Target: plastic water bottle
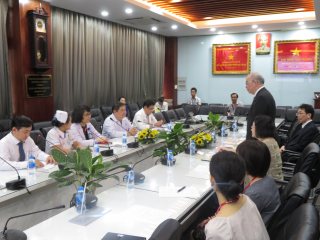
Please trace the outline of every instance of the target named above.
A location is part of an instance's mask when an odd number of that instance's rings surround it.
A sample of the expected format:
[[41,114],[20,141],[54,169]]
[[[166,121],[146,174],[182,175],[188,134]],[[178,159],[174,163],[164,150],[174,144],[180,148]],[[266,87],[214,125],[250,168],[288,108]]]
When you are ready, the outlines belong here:
[[233,132],[237,132],[238,130],[237,121],[234,121],[232,124],[232,130]]
[[224,122],[221,127],[221,137],[226,137],[227,136],[226,133],[226,128]]
[[75,201],[76,207],[77,212],[81,214],[85,212],[86,208],[86,202],[84,188],[83,186],[79,186],[77,190]]
[[191,156],[195,155],[196,151],[196,146],[194,140],[190,140],[190,144],[189,148],[190,156]]
[[130,164],[130,169],[127,174],[127,188],[130,189],[134,188],[134,180],[135,174],[134,176],[134,171],[131,165]]
[[30,154],[28,158],[28,166],[27,164],[28,174],[31,175],[35,175],[36,171],[36,167],[35,158],[34,156]]
[[173,154],[172,150],[167,150],[167,165],[168,167],[172,167],[173,165],[173,157],[174,159]]
[[123,148],[127,148],[127,132],[123,132],[122,137],[122,146]]
[[214,143],[216,143],[216,133],[214,129],[211,133],[212,141]]
[[100,154],[100,152],[99,145],[95,142],[93,146],[93,157],[99,156]]
[[167,124],[167,128],[169,132],[172,130],[172,122],[171,121]]

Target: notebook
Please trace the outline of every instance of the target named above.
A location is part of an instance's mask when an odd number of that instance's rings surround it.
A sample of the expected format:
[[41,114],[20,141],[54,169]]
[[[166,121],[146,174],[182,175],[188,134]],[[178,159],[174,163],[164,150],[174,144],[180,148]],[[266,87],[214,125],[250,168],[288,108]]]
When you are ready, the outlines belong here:
[[117,233],[108,232],[102,239],[103,240],[146,240],[146,238],[142,237],[134,236],[132,235],[128,235]]

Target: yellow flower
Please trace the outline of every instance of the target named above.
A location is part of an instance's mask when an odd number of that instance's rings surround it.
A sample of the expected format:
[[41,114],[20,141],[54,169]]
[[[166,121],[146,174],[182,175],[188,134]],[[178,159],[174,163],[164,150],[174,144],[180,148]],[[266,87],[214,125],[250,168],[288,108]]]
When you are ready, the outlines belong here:
[[202,146],[204,143],[202,139],[200,138],[196,140],[196,144],[200,146]]

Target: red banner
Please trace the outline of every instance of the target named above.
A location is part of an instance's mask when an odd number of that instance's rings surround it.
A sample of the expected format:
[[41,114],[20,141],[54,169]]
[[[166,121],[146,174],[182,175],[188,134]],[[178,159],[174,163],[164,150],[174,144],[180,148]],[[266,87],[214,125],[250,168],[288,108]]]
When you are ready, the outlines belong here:
[[250,43],[236,43],[234,44],[225,44],[213,45],[213,74],[248,74],[250,71],[250,51],[251,47]]
[[275,44],[274,69],[275,73],[318,73],[318,47],[319,43],[318,40],[305,40],[303,41],[276,41]]

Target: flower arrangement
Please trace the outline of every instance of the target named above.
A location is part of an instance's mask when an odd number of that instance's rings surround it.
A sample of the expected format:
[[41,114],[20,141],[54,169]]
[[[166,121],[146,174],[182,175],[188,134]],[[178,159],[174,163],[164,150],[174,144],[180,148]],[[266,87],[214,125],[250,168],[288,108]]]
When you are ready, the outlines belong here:
[[201,133],[194,134],[191,138],[191,140],[193,140],[198,148],[202,148],[206,147],[209,143],[211,143],[213,139],[212,138],[211,134],[206,132],[199,132]]
[[159,133],[159,131],[155,129],[146,128],[138,132],[138,141],[144,144],[149,144],[154,142]]

